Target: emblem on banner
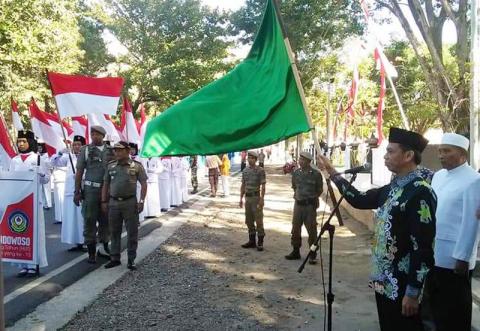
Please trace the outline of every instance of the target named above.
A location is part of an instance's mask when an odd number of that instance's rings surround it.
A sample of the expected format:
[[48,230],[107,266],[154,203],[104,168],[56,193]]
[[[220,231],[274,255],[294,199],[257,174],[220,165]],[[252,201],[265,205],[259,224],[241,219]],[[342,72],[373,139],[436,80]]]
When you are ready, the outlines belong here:
[[23,233],[28,229],[29,221],[27,215],[21,211],[16,211],[12,212],[8,219],[8,225],[11,231],[18,234]]

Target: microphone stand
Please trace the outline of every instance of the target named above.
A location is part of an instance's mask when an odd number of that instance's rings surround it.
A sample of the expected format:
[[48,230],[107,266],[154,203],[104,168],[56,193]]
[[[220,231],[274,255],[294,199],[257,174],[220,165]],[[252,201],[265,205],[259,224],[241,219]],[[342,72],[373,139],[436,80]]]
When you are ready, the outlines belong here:
[[[319,247],[319,243],[323,234],[328,230],[329,236],[329,259],[328,282],[327,305],[327,330],[330,331],[332,330],[332,307],[334,300],[334,295],[332,292],[332,284],[333,262],[333,242],[335,230],[335,226],[329,223],[335,214],[338,210],[342,201],[343,201],[344,197],[342,194],[332,211],[328,219],[322,227],[318,236],[314,244],[310,248],[309,252],[301,265],[298,270],[300,274],[303,270],[308,260],[311,256],[316,253]],[[353,173],[351,178],[349,182],[349,188],[357,177],[357,173]]]

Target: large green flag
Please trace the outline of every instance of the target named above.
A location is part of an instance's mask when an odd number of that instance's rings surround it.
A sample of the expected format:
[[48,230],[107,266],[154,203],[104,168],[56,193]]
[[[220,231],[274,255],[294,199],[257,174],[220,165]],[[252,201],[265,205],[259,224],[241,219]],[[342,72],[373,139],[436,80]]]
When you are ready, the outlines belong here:
[[309,130],[309,126],[295,80],[281,29],[272,0],[268,0],[261,26],[248,56],[228,74],[204,87],[166,110],[148,123],[141,154],[144,157],[175,155],[205,155],[244,150],[268,145]]

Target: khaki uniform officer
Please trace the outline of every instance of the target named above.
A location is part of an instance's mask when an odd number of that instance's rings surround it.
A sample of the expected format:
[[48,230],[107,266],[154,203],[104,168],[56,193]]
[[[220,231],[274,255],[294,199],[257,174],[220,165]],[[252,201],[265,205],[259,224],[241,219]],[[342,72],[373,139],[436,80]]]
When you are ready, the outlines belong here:
[[[116,160],[109,163],[104,179],[104,185],[102,191],[102,209],[108,213],[109,225],[111,233],[111,252],[110,256],[111,260],[104,268],[111,268],[120,265],[121,237],[123,222],[125,222],[127,233],[128,268],[132,270],[136,269],[135,262],[138,240],[139,214],[143,211],[144,201],[147,191],[147,176],[144,167],[140,163],[129,158],[130,150],[128,143],[124,142],[119,142],[114,145],[114,151]],[[140,198],[137,202],[137,182],[140,182],[141,188]]]
[[[106,132],[104,128],[100,126],[91,126],[90,137],[92,143],[81,148],[77,159],[75,180],[74,202],[78,207],[82,202],[82,215],[84,219],[84,239],[88,249],[89,263],[96,263],[96,255],[97,231],[99,240],[104,246],[99,248],[104,251],[99,250],[99,255],[105,255],[108,257],[109,252],[108,245],[109,237],[108,220],[106,215],[102,213],[101,206],[101,192],[106,166],[113,156],[113,151],[103,142]],[[83,182],[83,193],[82,190],[82,180]]]
[[[319,205],[319,198],[323,190],[322,174],[317,170],[312,168],[310,164],[313,158],[311,154],[307,152],[301,152],[299,162],[300,168],[294,171],[292,175],[292,187],[294,191],[294,198],[295,200],[293,213],[291,237],[291,244],[294,250],[289,254],[284,257],[289,260],[301,259],[300,248],[302,243],[301,234],[302,224],[304,224],[308,233],[308,241],[310,246],[314,244],[317,238],[317,233],[316,210]],[[312,265],[316,263],[316,257],[312,255],[309,261]]]
[[[256,152],[250,151],[248,153],[248,162],[249,166],[242,172],[242,182],[240,192],[240,208],[243,208],[243,198],[245,195],[245,222],[248,228],[249,241],[241,246],[244,248],[257,248],[257,250],[262,251],[263,249],[263,243],[265,234],[263,224],[263,212],[266,178],[264,169],[256,165],[256,163],[258,156]],[[256,243],[256,233],[258,233],[258,243]]]

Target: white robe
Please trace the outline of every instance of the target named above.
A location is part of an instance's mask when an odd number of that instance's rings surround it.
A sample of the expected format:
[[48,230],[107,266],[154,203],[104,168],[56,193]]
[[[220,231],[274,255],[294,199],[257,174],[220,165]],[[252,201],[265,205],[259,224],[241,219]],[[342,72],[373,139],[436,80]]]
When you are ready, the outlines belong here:
[[[63,218],[61,233],[61,242],[75,245],[84,243],[83,231],[84,229],[84,222],[81,210],[81,206],[76,206],[73,201],[75,188],[75,174],[73,173],[68,154],[64,154],[60,157],[56,158],[52,158],[52,165],[59,167],[66,167],[66,176],[62,214],[62,220]],[[76,164],[77,158],[73,153],[72,158],[73,164]]]
[[48,208],[52,208],[53,204],[52,197],[52,193],[51,172],[51,166],[50,161],[47,154],[42,154],[41,157],[42,162],[44,165],[46,169],[48,169],[49,176],[49,180],[46,182],[42,184],[43,193],[42,195],[42,199],[44,207]]
[[156,217],[161,214],[160,199],[159,186],[159,182],[158,175],[163,167],[158,158],[140,158],[141,162],[145,169],[148,177],[147,182],[147,194],[145,199],[144,208],[144,213],[145,217]]
[[179,157],[172,157],[172,181],[171,190],[172,194],[171,199],[171,206],[179,206],[183,203],[182,196],[182,178],[181,180],[183,170],[182,159]]
[[55,211],[55,221],[63,222],[63,213],[65,194],[65,185],[67,173],[67,166],[55,166],[53,162],[53,158],[60,157],[56,153],[50,160],[53,166],[53,171],[52,175],[53,179],[53,192]]
[[188,157],[182,157],[182,166],[183,170],[181,173],[181,182],[182,198],[183,202],[184,202],[188,201],[189,197],[188,192],[188,183],[187,181],[188,173],[190,170],[190,165]]
[[[45,184],[49,182],[50,178],[50,171],[46,166],[42,157],[40,157],[40,164],[38,167],[38,153],[30,152],[28,157],[23,161],[20,155],[15,156],[10,163],[10,171],[37,171],[41,175],[39,180],[40,184]],[[44,267],[48,266],[46,249],[45,228],[45,222],[43,210],[43,203],[39,196],[38,203],[38,218],[37,222],[38,230],[38,244],[37,248],[38,254],[38,261],[39,267]],[[37,266],[30,264],[22,264],[14,263],[22,268],[31,268],[33,269]]]
[[480,220],[476,218],[476,213],[480,208],[480,179],[477,179],[465,189],[463,197],[463,214],[458,238],[462,239],[457,241],[454,249],[453,256],[456,259],[469,262],[469,269],[473,270],[475,267],[480,236]]
[[158,182],[160,194],[160,203],[161,209],[169,209],[171,204],[171,159],[165,158],[160,160],[161,165],[162,163],[162,168],[158,175]]
[[465,240],[466,238],[460,237],[460,230],[462,223],[462,218],[467,214],[473,212],[465,209],[464,202],[464,192],[469,185],[480,178],[480,175],[466,163],[456,168],[451,170],[442,169],[435,174],[432,180],[432,186],[437,196],[436,223],[436,231],[434,252],[435,266],[454,270],[456,259],[453,255],[455,247],[457,243]]

